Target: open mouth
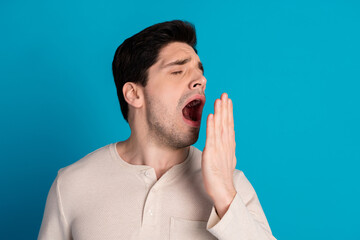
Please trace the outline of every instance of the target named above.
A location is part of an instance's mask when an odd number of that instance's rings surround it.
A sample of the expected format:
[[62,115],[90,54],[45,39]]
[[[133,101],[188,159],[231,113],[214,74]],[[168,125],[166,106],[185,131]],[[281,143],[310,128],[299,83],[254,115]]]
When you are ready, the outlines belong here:
[[192,101],[183,108],[183,114],[184,118],[193,121],[197,121],[201,119],[201,113],[199,110],[201,104],[201,100],[197,99],[196,99]]
[[204,99],[202,96],[201,98],[197,98],[189,102],[182,110],[183,116],[186,122],[193,126],[199,126],[201,121],[202,111],[204,104]]

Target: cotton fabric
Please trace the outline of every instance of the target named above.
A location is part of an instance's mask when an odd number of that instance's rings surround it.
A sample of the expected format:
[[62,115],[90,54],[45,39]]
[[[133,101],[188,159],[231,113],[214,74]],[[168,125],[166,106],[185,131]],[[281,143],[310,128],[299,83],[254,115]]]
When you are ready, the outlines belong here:
[[154,168],[144,165],[132,165],[123,160],[119,155],[116,149],[116,143],[112,143],[90,153],[76,162],[64,168],[60,169],[51,187],[47,199],[43,219],[39,233],[38,240],[102,240],[137,239],[156,240],[216,239],[227,240],[254,239],[258,240],[275,239],[272,234],[268,223],[257,196],[252,186],[242,171],[235,169],[234,174],[234,185],[237,192],[222,220],[217,214],[212,201],[205,190],[202,178],[201,167],[201,160],[202,152],[192,145],[185,161],[172,167],[157,180]]

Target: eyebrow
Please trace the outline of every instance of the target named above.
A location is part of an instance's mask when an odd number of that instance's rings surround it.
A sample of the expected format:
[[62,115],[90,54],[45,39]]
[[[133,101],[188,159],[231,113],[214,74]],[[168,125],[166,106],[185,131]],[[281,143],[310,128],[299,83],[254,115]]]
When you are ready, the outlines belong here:
[[[189,62],[190,62],[191,58],[188,58],[184,59],[179,59],[169,63],[163,66],[163,68],[167,68],[168,67],[178,65],[184,65]],[[204,70],[203,65],[199,60],[198,65],[198,67],[204,74]]]

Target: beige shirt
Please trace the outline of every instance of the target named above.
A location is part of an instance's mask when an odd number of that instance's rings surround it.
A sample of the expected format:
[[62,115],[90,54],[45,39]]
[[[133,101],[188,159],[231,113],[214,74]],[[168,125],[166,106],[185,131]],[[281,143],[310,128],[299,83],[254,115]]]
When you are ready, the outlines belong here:
[[168,239],[172,240],[205,239],[238,240],[252,239],[257,240],[274,239],[267,221],[254,189],[242,171],[234,170],[234,184],[237,192],[229,208],[221,220],[218,216],[211,199],[206,192],[203,184],[201,168],[201,151],[191,145],[187,159],[183,162],[172,167],[157,180],[154,168],[144,165],[132,165],[121,159],[116,150],[116,143],[112,143],[96,150],[73,164],[59,170],[58,174],[50,189],[47,199],[45,209],[38,240],[103,240],[136,239],[157,240]]

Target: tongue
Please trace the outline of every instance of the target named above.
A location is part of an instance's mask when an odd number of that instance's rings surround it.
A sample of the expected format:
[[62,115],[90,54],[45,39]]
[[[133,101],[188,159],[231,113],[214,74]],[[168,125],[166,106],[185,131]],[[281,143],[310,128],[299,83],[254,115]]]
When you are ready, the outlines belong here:
[[185,107],[183,110],[183,114],[186,119],[193,121],[197,121],[197,114],[196,114],[197,112],[195,107]]

